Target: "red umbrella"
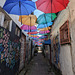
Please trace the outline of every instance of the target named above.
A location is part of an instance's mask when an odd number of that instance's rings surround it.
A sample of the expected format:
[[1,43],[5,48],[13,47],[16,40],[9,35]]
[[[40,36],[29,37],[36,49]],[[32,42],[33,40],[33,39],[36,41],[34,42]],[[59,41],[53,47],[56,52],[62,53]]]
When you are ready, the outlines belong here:
[[40,0],[36,1],[37,10],[38,9],[44,12],[45,13],[56,13],[66,8],[66,7],[69,2],[69,0]]
[[37,34],[39,32],[29,32],[26,34]]

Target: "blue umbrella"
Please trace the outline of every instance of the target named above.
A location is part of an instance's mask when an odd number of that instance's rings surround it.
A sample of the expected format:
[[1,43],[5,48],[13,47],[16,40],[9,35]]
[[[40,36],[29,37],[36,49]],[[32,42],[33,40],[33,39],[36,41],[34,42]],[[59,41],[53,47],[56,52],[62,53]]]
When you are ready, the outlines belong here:
[[34,32],[38,30],[36,30],[23,30],[26,32]]
[[37,28],[39,29],[40,28],[45,28],[50,26],[54,23],[52,22],[50,22],[46,24],[38,24]]
[[28,15],[32,13],[36,8],[35,6],[35,2],[30,1],[26,0],[6,0],[5,5],[4,3],[3,9],[9,13],[9,14],[22,15]]
[[42,36],[39,38],[46,38],[48,36]]
[[37,40],[37,38],[30,37],[34,40]]

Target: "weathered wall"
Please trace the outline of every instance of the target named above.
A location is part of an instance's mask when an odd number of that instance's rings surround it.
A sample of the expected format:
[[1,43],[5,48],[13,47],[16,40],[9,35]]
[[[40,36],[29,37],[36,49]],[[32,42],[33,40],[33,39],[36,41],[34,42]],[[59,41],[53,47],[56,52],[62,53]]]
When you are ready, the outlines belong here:
[[62,70],[62,74],[65,75],[73,75],[72,64],[71,53],[70,49],[70,45],[63,45],[62,47],[61,45],[60,58],[60,69]]
[[26,49],[26,37],[22,32],[21,41],[21,45],[20,58],[20,62],[19,71],[21,71],[25,66],[25,61]]
[[[52,30],[52,34],[51,38],[53,44],[53,41],[53,37],[57,35],[57,33],[61,34],[59,33],[59,29],[65,22],[65,21],[69,20],[70,36],[71,38],[71,44],[67,45],[69,44],[63,45],[61,45],[60,48],[60,58],[59,56],[60,62],[60,70],[61,70],[63,75],[75,75],[75,45],[74,47],[75,43],[75,34],[74,36],[75,30],[75,0],[70,0],[68,7],[64,10],[59,13],[57,18],[54,23]],[[53,50],[53,45],[52,43],[52,48]],[[59,37],[59,41],[60,43],[60,39]],[[53,60],[52,61],[53,63]]]

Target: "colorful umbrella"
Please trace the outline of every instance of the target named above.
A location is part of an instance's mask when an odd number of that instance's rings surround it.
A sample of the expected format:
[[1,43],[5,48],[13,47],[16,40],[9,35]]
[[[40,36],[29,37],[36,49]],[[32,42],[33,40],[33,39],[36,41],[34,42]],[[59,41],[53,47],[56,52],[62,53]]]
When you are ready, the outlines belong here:
[[50,26],[54,23],[52,22],[50,22],[46,24],[38,24],[37,28],[39,29],[40,28],[45,28]]
[[41,31],[38,33],[43,34],[51,32],[48,30],[46,31]]
[[36,35],[30,35],[28,36],[35,37],[39,37]]
[[46,38],[48,36],[42,36],[39,38]]
[[9,13],[9,14],[22,15],[28,15],[32,13],[36,8],[35,6],[35,2],[24,0],[6,0],[5,5],[4,3],[3,9]]
[[37,29],[35,30],[23,30],[26,32],[33,32],[37,31]]
[[[42,14],[45,13],[39,10],[37,8],[34,12],[34,16],[35,14],[37,18],[38,17]],[[39,13],[39,14],[38,15],[38,13]]]
[[43,28],[37,29],[40,31],[46,31],[52,28],[50,27],[45,27],[47,28]]
[[30,30],[31,29],[32,30],[36,30],[37,28],[38,27],[34,26],[22,25],[21,28],[23,30]]
[[39,35],[49,35],[47,33],[43,34],[39,33]]
[[44,12],[45,13],[56,13],[66,8],[66,7],[69,2],[69,0],[40,0],[36,1],[37,10],[38,9]]
[[45,13],[41,15],[37,18],[37,23],[40,24],[45,24],[52,21],[56,18],[56,14],[54,13],[49,13],[45,14]]
[[39,32],[29,32],[26,34],[37,34]]
[[36,37],[29,37],[31,38],[35,38],[33,39],[40,38],[38,36]]
[[21,22],[21,17],[22,19],[22,24],[23,24],[31,26],[37,25],[36,24],[37,17],[34,15],[24,15],[19,17],[19,21]]

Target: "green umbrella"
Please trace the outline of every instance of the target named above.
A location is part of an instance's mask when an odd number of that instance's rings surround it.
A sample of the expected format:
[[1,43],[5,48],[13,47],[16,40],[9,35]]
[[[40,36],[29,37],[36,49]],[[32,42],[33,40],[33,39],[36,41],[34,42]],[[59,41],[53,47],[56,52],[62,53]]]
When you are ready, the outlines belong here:
[[48,33],[42,34],[39,33],[39,35],[48,35]]
[[45,14],[45,13],[41,15],[37,18],[37,23],[40,24],[46,24],[52,21],[56,18],[56,14],[54,13],[49,13]]

